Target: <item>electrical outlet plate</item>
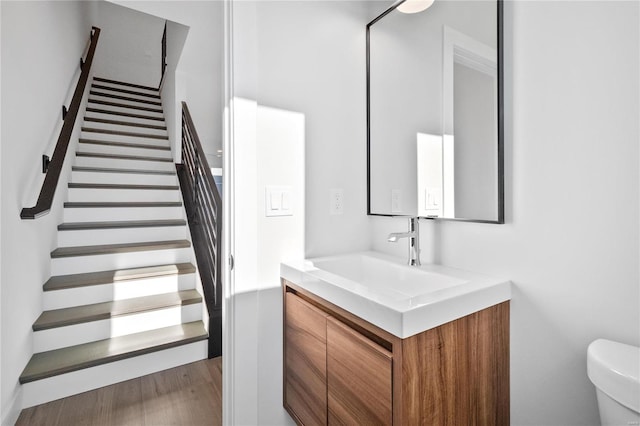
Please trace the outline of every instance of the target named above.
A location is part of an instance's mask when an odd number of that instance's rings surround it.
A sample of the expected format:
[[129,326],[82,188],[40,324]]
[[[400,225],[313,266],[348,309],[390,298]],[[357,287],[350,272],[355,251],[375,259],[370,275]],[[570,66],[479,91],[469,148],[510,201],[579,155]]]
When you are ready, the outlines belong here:
[[339,215],[343,214],[344,210],[344,193],[342,188],[335,188],[330,190],[330,202],[329,211],[331,215]]

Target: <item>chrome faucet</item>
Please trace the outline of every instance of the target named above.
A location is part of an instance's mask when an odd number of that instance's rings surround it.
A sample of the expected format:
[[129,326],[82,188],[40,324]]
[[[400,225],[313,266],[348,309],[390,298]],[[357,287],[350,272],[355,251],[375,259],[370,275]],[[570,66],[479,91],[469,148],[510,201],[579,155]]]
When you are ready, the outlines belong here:
[[408,232],[394,233],[389,234],[388,239],[389,242],[397,242],[401,238],[407,237],[409,241],[409,257],[408,264],[414,266],[421,266],[420,258],[419,237],[419,223],[417,217],[409,217],[409,228]]

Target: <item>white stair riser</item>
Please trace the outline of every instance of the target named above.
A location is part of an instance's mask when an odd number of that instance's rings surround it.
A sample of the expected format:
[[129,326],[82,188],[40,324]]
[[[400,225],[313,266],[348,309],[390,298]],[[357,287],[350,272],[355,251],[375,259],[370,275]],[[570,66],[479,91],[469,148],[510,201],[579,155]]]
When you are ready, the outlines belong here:
[[185,219],[184,206],[176,207],[131,207],[127,208],[113,207],[64,208],[64,222],[88,222],[112,220],[118,221],[125,220],[150,220],[173,219]]
[[175,171],[175,164],[171,162],[149,161],[143,160],[121,159],[93,157],[77,156],[75,162],[75,166],[105,168],[118,168],[123,169],[146,170],[169,171]]
[[34,353],[42,352],[120,336],[176,325],[183,323],[201,320],[202,304],[198,303],[184,306],[178,306],[116,317],[108,319],[43,330],[34,332]]
[[[162,114],[158,112],[154,111],[144,110],[123,106],[115,106],[92,102],[92,97],[90,97],[88,101],[88,107],[93,108],[97,108],[117,112],[133,114],[141,114],[147,116],[151,116],[160,118],[164,118]],[[114,103],[120,104],[118,101]],[[113,100],[108,101],[113,103]],[[152,108],[155,110],[157,108]]]
[[78,146],[78,151],[119,155],[146,156],[150,156],[162,158],[172,159],[172,154],[170,150],[164,149],[154,149],[153,146],[163,148],[168,147],[168,144],[162,144],[153,145],[149,144],[150,148],[144,147],[136,147],[87,143],[81,142]]
[[186,248],[118,253],[111,254],[57,258],[53,258],[51,264],[52,269],[51,274],[52,276],[101,271],[141,267],[175,263],[184,263],[192,261],[192,251],[191,247],[184,247]]
[[143,202],[152,201],[181,201],[179,190],[134,189],[105,189],[83,188],[69,188],[68,195],[68,201],[73,202],[97,202],[101,201],[108,202],[128,202],[139,201]]
[[[148,94],[156,95],[160,94],[158,90],[151,90],[123,85],[115,83],[103,82],[104,81],[92,80],[92,89],[93,85],[97,85],[109,87],[111,88],[122,89]],[[101,89],[93,89],[96,90],[103,90]]]
[[[103,101],[112,102],[128,106],[129,107],[139,107],[146,108],[161,109],[163,106],[144,102],[145,101],[139,100],[141,101],[135,100],[121,99],[113,98],[109,96],[104,96],[94,93],[90,95],[90,99],[95,100]],[[125,94],[116,94],[119,96],[130,97]],[[157,102],[154,100],[148,100],[152,102]]]
[[22,386],[23,390],[23,407],[25,408],[106,386],[123,381],[186,364],[207,358],[207,340],[197,342],[139,356],[86,369],[76,371],[28,383]]
[[43,310],[52,310],[124,299],[154,295],[193,289],[195,288],[195,273],[190,274],[170,275],[133,280],[120,281],[114,283],[49,291],[43,292]]
[[80,230],[58,230],[58,247],[64,247],[109,244],[132,243],[139,242],[162,241],[185,239],[187,236],[187,227],[183,226],[146,227],[134,228],[104,229]]
[[[87,117],[91,117],[110,120],[116,120],[134,123],[153,125],[158,126],[156,125],[164,126],[166,121],[162,120],[155,120],[146,118],[130,117],[125,115],[105,113],[101,112],[87,111],[85,115]],[[143,113],[145,112],[140,112],[139,115],[147,115]],[[102,109],[97,106],[92,106],[95,108]]]
[[76,183],[120,184],[158,185],[178,185],[178,180],[176,175],[156,174],[132,173],[102,172],[72,171],[71,182]]
[[[166,129],[160,129],[127,125],[97,122],[89,120],[88,121],[85,116],[82,127],[86,128],[101,129],[113,131],[131,132],[163,136],[167,136],[168,134]],[[114,116],[106,119],[117,121],[126,121]],[[163,124],[159,122],[155,123],[148,123],[154,126],[163,126]]]
[[[153,146],[170,147],[168,139],[149,138],[142,136],[128,136],[122,135],[101,133],[88,131],[82,131],[80,138],[83,139],[88,139],[101,141],[125,143],[142,144]],[[86,144],[82,144],[79,146],[83,146]]]

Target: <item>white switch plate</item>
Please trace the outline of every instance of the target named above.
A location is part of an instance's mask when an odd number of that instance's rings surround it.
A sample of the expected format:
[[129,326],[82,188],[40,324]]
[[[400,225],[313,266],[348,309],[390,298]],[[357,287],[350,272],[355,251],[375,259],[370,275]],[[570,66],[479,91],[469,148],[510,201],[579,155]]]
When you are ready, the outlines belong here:
[[436,209],[440,208],[442,196],[442,192],[441,188],[437,187],[428,187],[425,191],[425,209]]
[[292,188],[288,186],[265,186],[265,214],[267,217],[284,216],[293,216],[292,205]]
[[331,215],[339,215],[343,214],[344,210],[344,194],[342,188],[335,188],[330,190],[330,202],[329,211]]

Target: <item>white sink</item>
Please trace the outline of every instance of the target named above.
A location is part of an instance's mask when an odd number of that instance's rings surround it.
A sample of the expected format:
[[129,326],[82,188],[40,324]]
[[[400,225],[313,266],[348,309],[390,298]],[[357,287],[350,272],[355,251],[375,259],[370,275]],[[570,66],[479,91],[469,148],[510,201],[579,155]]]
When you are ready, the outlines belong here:
[[342,255],[281,263],[281,276],[287,280],[401,338],[405,338],[510,299],[510,281],[437,265],[409,266],[401,259],[374,252],[360,252]]

